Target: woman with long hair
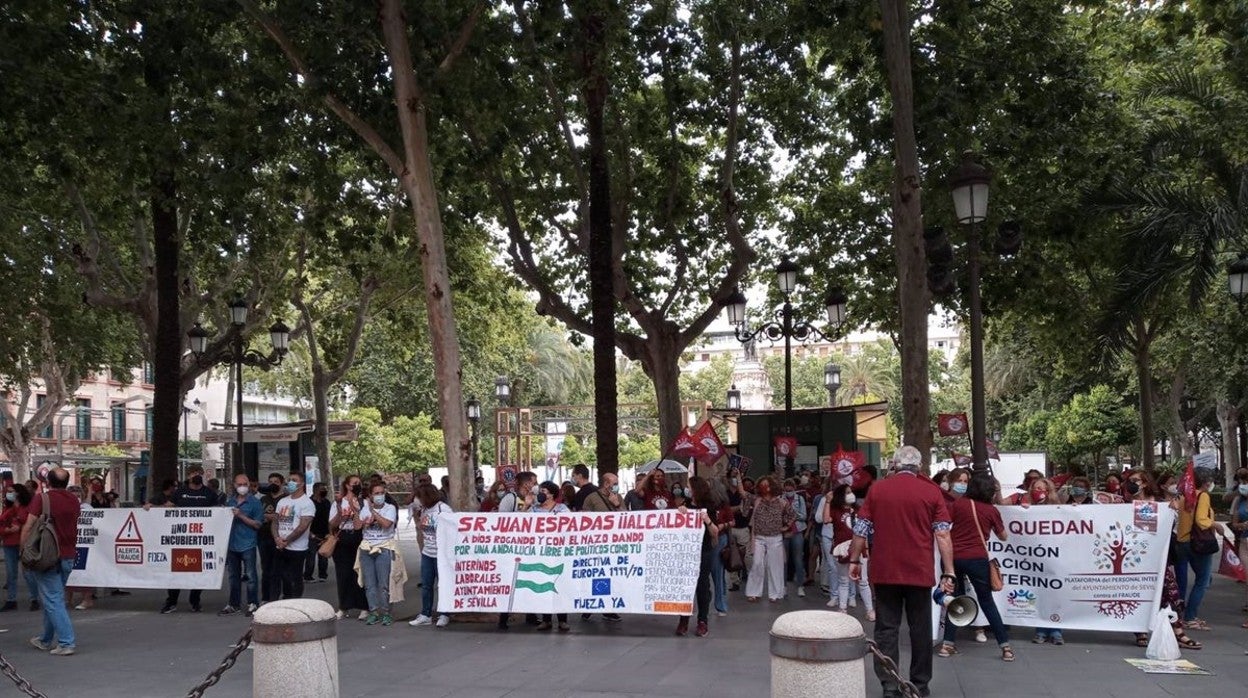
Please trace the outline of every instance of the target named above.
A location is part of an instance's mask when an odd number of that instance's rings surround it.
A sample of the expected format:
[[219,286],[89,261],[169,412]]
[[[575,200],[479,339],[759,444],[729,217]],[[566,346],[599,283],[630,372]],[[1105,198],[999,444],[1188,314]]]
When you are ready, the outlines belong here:
[[334,566],[338,606],[337,617],[342,618],[358,609],[360,621],[368,618],[368,601],[364,591],[359,584],[354,568],[362,538],[363,525],[359,519],[364,503],[364,493],[361,478],[357,475],[349,475],[342,480],[340,490],[330,508],[330,530],[338,535],[332,555]]
[[[19,483],[10,483],[5,486],[4,491],[3,508],[0,512],[0,536],[4,550],[6,574],[6,587],[7,597],[0,611],[16,610],[18,591],[18,575],[20,564],[20,534],[27,517],[26,513],[32,499],[31,491],[24,485]],[[29,575],[23,575],[26,579],[30,601],[31,610],[38,610],[38,595],[33,577]]]
[[[709,633],[708,619],[712,594],[711,585],[711,577],[715,547],[721,528],[712,516],[718,507],[712,496],[710,487],[705,479],[695,476],[690,478],[687,486],[682,493],[686,496],[686,504],[678,507],[683,513],[688,507],[701,508],[704,533],[700,550],[699,570],[695,590],[695,596],[697,616],[696,636],[703,637]],[[689,616],[682,616],[678,622],[676,634],[681,637],[688,633]]]
[[[570,513],[570,509],[563,503],[558,500],[562,489],[552,481],[545,481],[540,484],[534,497],[534,504],[529,510],[531,514],[545,516],[563,513]],[[570,631],[567,613],[555,614],[558,624],[558,631],[562,633]],[[552,629],[552,614],[542,614],[540,623],[536,628],[540,631],[548,631]]]
[[1210,493],[1214,479],[1212,470],[1201,468],[1195,472],[1196,499],[1194,505],[1189,507],[1185,501],[1179,511],[1176,548],[1177,560],[1176,568],[1177,584],[1181,594],[1186,588],[1188,566],[1195,574],[1193,584],[1186,598],[1186,607],[1184,613],[1184,624],[1187,629],[1207,631],[1211,627],[1198,616],[1203,599],[1211,581],[1214,560],[1218,553],[1197,553],[1192,547],[1192,536],[1198,531],[1207,531],[1215,526]]
[[[954,597],[966,594],[965,580],[969,579],[981,609],[988,621],[1002,654],[1003,661],[1012,662],[1015,658],[1007,632],[995,603],[990,582],[990,557],[987,540],[994,535],[1001,541],[1006,540],[1007,534],[1001,515],[994,504],[996,485],[987,473],[980,473],[970,479],[965,496],[956,497],[950,506],[955,582]],[[957,653],[955,642],[957,626],[946,621],[943,641],[937,652],[938,656],[947,657]]]
[[[439,513],[454,512],[451,507],[441,500],[441,492],[431,484],[421,484],[416,489],[414,495],[421,505],[419,516],[418,531],[421,553],[420,561],[421,579],[421,613],[408,624],[418,626],[433,624],[434,600],[438,576],[437,555],[438,551],[437,530]],[[438,615],[436,627],[446,627],[450,622],[450,616],[444,613]]]
[[507,492],[507,488],[506,483],[502,480],[498,480],[488,489],[480,504],[480,512],[493,512],[498,511],[500,502]]
[[783,535],[794,525],[795,515],[793,507],[781,496],[778,482],[773,476],[766,476],[757,482],[754,494],[749,496],[744,507],[746,515],[749,519],[752,536],[753,559],[747,582],[746,597],[749,602],[758,602],[764,590],[765,581],[770,601],[777,603],[783,599],[785,591],[784,578],[784,550]]
[[[1028,489],[1022,496],[1021,506],[1028,507],[1035,505],[1055,505],[1059,503],[1056,497],[1056,488],[1050,479],[1040,477],[1032,480]],[[1042,644],[1047,641],[1059,646],[1064,645],[1064,639],[1061,630],[1056,628],[1041,628],[1037,627],[1032,640],[1034,644]]]

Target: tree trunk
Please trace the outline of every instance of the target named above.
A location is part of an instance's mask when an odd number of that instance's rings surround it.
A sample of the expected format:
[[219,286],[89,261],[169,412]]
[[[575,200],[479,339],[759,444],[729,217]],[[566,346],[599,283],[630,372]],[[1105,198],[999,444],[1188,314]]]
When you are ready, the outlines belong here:
[[591,319],[593,342],[595,424],[597,467],[600,474],[618,471],[618,417],[615,352],[616,340],[616,300],[614,282],[613,246],[609,167],[604,121],[608,87],[605,69],[608,60],[605,44],[605,7],[597,0],[576,3],[573,10],[581,27],[581,65],[587,115],[586,124],[588,147],[589,201],[589,263]]
[[153,170],[150,176],[149,202],[153,237],[153,255],[157,314],[151,354],[154,372],[154,384],[149,492],[156,492],[164,479],[177,477],[178,433],[182,402],[182,365],[183,341],[180,319],[179,242],[176,175],[177,141],[172,135],[171,69],[178,62],[171,58],[177,54],[168,24],[159,20],[144,24],[144,79],[159,107],[158,121],[153,124],[155,151],[152,155]]
[[326,378],[324,367],[315,363],[312,368],[312,386],[314,409],[314,420],[315,424],[314,443],[318,458],[318,471],[321,481],[330,486],[330,490],[334,491],[332,476],[330,453],[330,445],[328,431],[328,392],[331,386]]
[[1153,418],[1153,394],[1151,372],[1151,343],[1153,335],[1142,319],[1136,319],[1136,329],[1135,359],[1139,388],[1139,398],[1141,446],[1141,463],[1145,469],[1151,471],[1155,468]]
[[1224,484],[1229,486],[1233,482],[1236,471],[1241,467],[1240,448],[1238,429],[1241,409],[1224,400],[1219,400],[1216,408],[1217,416],[1222,434],[1222,445],[1224,476]]
[[680,430],[686,426],[680,398],[680,351],[675,349],[676,338],[651,333],[647,339],[642,359],[643,369],[654,385],[658,411],[659,425],[660,450],[664,451],[674,443]]
[[409,199],[415,221],[418,245],[416,250],[422,272],[441,422],[450,480],[452,506],[459,511],[469,510],[475,503],[475,477],[470,461],[470,446],[461,383],[462,375],[459,342],[452,302],[452,291],[447,264],[444,236],[428,145],[427,115],[414,71],[401,0],[383,0],[380,9],[380,20],[394,83],[400,129],[402,133],[405,169],[401,174],[400,181]]
[[1179,369],[1172,380],[1168,397],[1169,414],[1171,419],[1172,439],[1173,446],[1171,458],[1178,460],[1189,458],[1192,454],[1192,444],[1186,429],[1182,413],[1183,396],[1186,389],[1185,370]]
[[932,439],[929,411],[929,389],[927,327],[930,300],[926,280],[926,264],[922,233],[921,179],[914,123],[913,90],[910,51],[910,19],[908,0],[880,0],[885,62],[892,104],[892,120],[894,140],[894,180],[892,190],[893,240],[895,249],[901,322],[901,345],[903,442],[919,449],[925,465],[929,462]]

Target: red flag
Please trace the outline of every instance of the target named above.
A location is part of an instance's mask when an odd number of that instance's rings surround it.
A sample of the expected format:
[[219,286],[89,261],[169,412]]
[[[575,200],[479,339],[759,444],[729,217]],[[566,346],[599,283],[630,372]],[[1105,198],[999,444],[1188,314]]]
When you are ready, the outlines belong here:
[[1245,568],[1244,562],[1240,559],[1231,543],[1223,539],[1221,560],[1218,572],[1220,574],[1242,582],[1248,582],[1248,572]]
[[778,459],[796,458],[798,443],[796,437],[781,435],[774,438],[773,443],[777,458]]
[[690,434],[688,428],[682,428],[671,447],[669,452],[680,458],[688,458],[694,456],[698,451],[693,435]]
[[725,455],[725,450],[715,430],[707,420],[692,436],[695,450],[693,457],[700,463],[707,465],[713,464]]
[[838,443],[838,449],[829,456],[830,463],[829,476],[840,484],[849,484],[853,488],[855,481],[861,480],[860,474],[863,470],[866,459],[864,454],[859,451],[845,451]]
[[989,439],[985,439],[987,458],[1000,461],[1001,459],[999,450],[995,443]]
[[957,453],[958,452],[951,451],[951,457],[957,467],[967,467],[973,464],[973,458],[970,456]]
[[1180,493],[1184,496],[1185,502],[1185,508],[1190,511],[1195,507],[1198,495],[1195,484],[1195,468],[1193,459],[1189,459],[1186,470],[1180,480],[1178,488]]
[[966,413],[942,413],[938,415],[938,432],[940,436],[952,436],[965,435],[969,433],[969,427]]

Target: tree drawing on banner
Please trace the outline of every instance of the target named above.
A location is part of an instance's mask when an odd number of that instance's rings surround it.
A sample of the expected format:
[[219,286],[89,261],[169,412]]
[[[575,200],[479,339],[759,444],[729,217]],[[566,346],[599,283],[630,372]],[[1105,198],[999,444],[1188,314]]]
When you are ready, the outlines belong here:
[[1093,554],[1096,559],[1097,569],[1106,570],[1113,574],[1122,574],[1125,569],[1133,568],[1141,562],[1143,554],[1148,549],[1148,539],[1142,535],[1140,530],[1129,524],[1114,523],[1105,532],[1096,534],[1093,543]]
[[1140,606],[1140,601],[1124,600],[1111,600],[1098,602],[1097,611],[1102,615],[1113,617],[1122,620],[1133,614]]

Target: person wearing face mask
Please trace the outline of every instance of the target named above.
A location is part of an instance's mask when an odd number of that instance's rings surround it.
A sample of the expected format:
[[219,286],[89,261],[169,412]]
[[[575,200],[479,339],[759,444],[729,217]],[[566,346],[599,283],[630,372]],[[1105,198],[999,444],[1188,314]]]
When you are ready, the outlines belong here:
[[[437,536],[438,518],[440,514],[453,512],[452,508],[441,500],[441,492],[431,484],[422,484],[416,488],[415,497],[422,506],[418,526],[418,536],[420,540],[421,612],[417,617],[409,622],[409,626],[424,626],[434,624],[433,616],[435,595],[438,577],[438,565],[437,561],[438,545]],[[440,613],[435,623],[437,627],[446,627],[450,622],[450,616]],[[500,615],[500,625],[506,625],[505,615]]]
[[[1050,480],[1043,478],[1037,478],[1031,483],[1030,488],[1023,498],[1021,505],[1025,508],[1036,505],[1059,505],[1055,495],[1056,489]],[[1034,644],[1043,644],[1047,641],[1059,646],[1064,644],[1064,639],[1060,629],[1052,628],[1041,628],[1037,627],[1032,640]]]
[[274,520],[271,525],[276,551],[274,557],[275,572],[277,581],[275,585],[280,585],[282,598],[302,598],[304,590],[302,571],[309,544],[311,522],[315,515],[315,506],[305,491],[303,475],[299,473],[291,473],[286,482],[285,488],[287,495],[277,503]]
[[[0,537],[4,549],[5,561],[7,598],[0,611],[15,610],[17,606],[18,588],[18,575],[20,564],[21,531],[26,519],[26,512],[32,500],[31,492],[23,484],[6,481],[4,492],[3,509],[0,513]],[[25,575],[30,601],[30,611],[39,610],[38,595],[34,576],[29,573]]]
[[114,503],[105,491],[104,479],[97,475],[90,478],[88,487],[89,491],[89,498],[88,502],[93,509],[105,509],[114,507]]
[[[325,582],[328,577],[328,558],[318,556],[318,550],[330,532],[329,522],[331,506],[327,494],[328,488],[322,483],[317,483],[313,488],[311,499],[315,507],[315,514],[310,529],[310,536],[308,549],[304,564],[303,577],[305,583]],[[312,576],[315,571],[316,577]]]
[[1072,505],[1078,506],[1096,504],[1090,481],[1087,477],[1081,476],[1076,476],[1069,481],[1069,496],[1066,503]]
[[796,593],[799,598],[804,598],[806,594],[804,584],[806,578],[805,559],[805,540],[808,524],[808,507],[803,493],[798,491],[799,482],[795,479],[791,478],[785,481],[783,494],[787,505],[794,511],[794,523],[785,531],[784,540],[787,561],[792,570],[792,579],[797,589]]
[[[858,500],[849,485],[842,484],[834,489],[824,506],[824,518],[832,532],[829,542],[829,555],[834,578],[831,586],[833,597],[828,603],[829,608],[838,608],[847,613],[851,607],[851,594],[855,585],[858,594],[862,599],[867,621],[875,622],[874,600],[869,583],[869,549],[865,550],[859,559],[859,578],[853,581],[849,574],[849,548],[852,543],[854,526],[857,522],[855,506]],[[837,556],[837,549],[844,551]]]
[[666,481],[666,475],[656,467],[644,476],[641,491],[641,496],[646,510],[661,510],[669,508],[670,500],[670,495]]
[[[217,613],[222,616],[237,615],[240,611],[250,618],[259,604],[257,561],[257,534],[263,524],[264,512],[263,504],[252,495],[251,488],[246,474],[239,474],[234,477],[234,496],[227,502],[233,517],[227,550],[226,567],[229,585],[229,600],[227,605]],[[241,588],[244,575],[247,579],[247,607],[242,607]]]
[[784,534],[793,527],[795,519],[794,507],[782,496],[778,482],[773,477],[767,476],[758,481],[755,494],[745,498],[746,514],[749,518],[752,537],[753,559],[747,583],[746,597],[748,602],[758,602],[766,585],[769,598],[774,604],[780,602],[785,595],[784,574]]
[[814,585],[816,572],[822,557],[819,542],[820,526],[814,519],[820,508],[816,505],[816,499],[822,497],[823,485],[819,473],[804,471],[799,479],[799,491],[805,498],[808,505],[809,519],[809,525],[807,530],[806,545],[807,552],[805,562],[806,577],[803,581],[804,586]]
[[[218,501],[217,493],[205,486],[202,470],[192,475],[188,480],[186,486],[175,490],[172,496],[164,506],[177,507],[207,508],[216,506]],[[180,593],[179,589],[169,589],[167,593],[166,601],[160,612],[164,614],[169,614],[176,610]],[[199,613],[202,609],[201,603],[202,589],[192,589],[189,594],[189,600],[192,612]],[[150,504],[144,507],[150,509]]]
[[748,569],[752,563],[752,546],[750,538],[749,521],[743,510],[743,499],[746,493],[744,486],[744,478],[741,472],[735,468],[730,468],[727,473],[725,488],[727,492],[728,503],[733,513],[733,523],[728,532],[727,544],[737,546],[744,565],[742,570],[729,573],[729,591],[738,591],[746,578]]
[[267,483],[259,490],[260,500],[264,508],[264,523],[258,532],[257,545],[261,575],[260,585],[261,603],[267,603],[280,595],[280,583],[276,574],[276,545],[272,532],[272,524],[275,520],[277,504],[286,496],[285,477],[279,473],[271,473],[267,479]]
[[1211,581],[1214,560],[1218,557],[1218,553],[1199,554],[1192,549],[1192,536],[1195,531],[1206,531],[1216,526],[1210,495],[1214,480],[1214,472],[1203,467],[1195,470],[1196,499],[1194,506],[1188,507],[1185,501],[1180,508],[1176,542],[1176,570],[1178,586],[1181,592],[1187,587],[1187,570],[1189,566],[1194,574],[1193,585],[1185,599],[1184,624],[1187,629],[1207,631],[1211,627],[1198,616],[1203,600]]
[[397,505],[386,503],[386,490],[384,484],[372,485],[370,497],[363,505],[356,520],[363,528],[361,543],[356,564],[359,569],[359,580],[365,591],[369,613],[365,620],[367,625],[381,624],[389,627],[392,623],[391,606],[392,570],[395,565],[402,566],[402,560],[398,556],[395,524],[398,516]]
[[480,503],[479,512],[496,512],[502,499],[507,493],[506,482],[499,480],[492,485],[486,492]]
[[598,487],[582,499],[582,510],[586,512],[608,512],[620,510],[623,504],[618,491],[618,476],[614,473],[606,473],[600,476]]
[[362,539],[362,527],[358,523],[358,517],[363,508],[364,492],[361,477],[351,474],[341,482],[340,490],[330,508],[330,530],[336,532],[338,537],[333,552],[338,608],[336,615],[340,619],[359,609],[359,620],[367,620],[368,602],[354,569]]
[[1107,475],[1105,481],[1105,491],[1111,494],[1121,497],[1123,493],[1122,480],[1120,474],[1112,473]]
[[[996,486],[988,473],[978,473],[967,485],[965,496],[957,496],[950,505],[952,550],[954,559],[955,588],[953,594],[958,597],[966,593],[965,582],[969,580],[980,607],[988,621],[1000,649],[1003,661],[1012,662],[1015,658],[1007,632],[995,603],[990,582],[990,558],[987,541],[992,535],[1004,542],[1008,538],[1000,512],[993,504]],[[958,653],[955,643],[957,626],[946,621],[943,641],[936,654],[941,657],[949,657]]]
[[[541,483],[534,496],[534,504],[529,510],[532,515],[547,516],[570,512],[569,508],[558,500],[560,489],[556,483],[549,481]],[[554,614],[558,624],[558,632],[565,633],[570,631],[567,613]],[[537,627],[537,631],[548,631],[552,629],[552,614],[542,614],[540,623]]]
[[[719,535],[720,527],[713,518],[714,514],[719,508],[713,497],[710,486],[705,479],[695,476],[690,478],[688,485],[682,487],[677,509],[684,513],[690,507],[702,509],[702,520],[704,531],[700,554],[698,578],[695,587],[695,599],[697,618],[695,633],[696,637],[705,637],[709,632],[709,610],[712,597],[712,588],[711,576],[715,554],[715,541]],[[690,616],[682,616],[679,620],[675,633],[679,636],[686,636],[689,625]]]
[[[1237,541],[1237,553],[1241,561],[1248,560],[1248,470],[1241,469],[1237,474],[1237,485],[1232,489],[1233,497],[1231,504],[1231,529]],[[1246,586],[1245,603],[1242,610],[1248,611],[1248,587]],[[1248,622],[1244,622],[1241,627],[1248,628]]]

